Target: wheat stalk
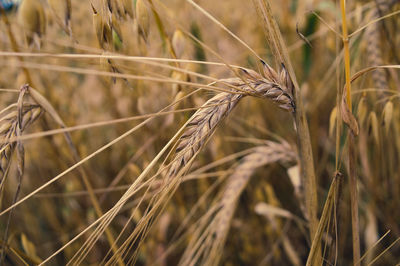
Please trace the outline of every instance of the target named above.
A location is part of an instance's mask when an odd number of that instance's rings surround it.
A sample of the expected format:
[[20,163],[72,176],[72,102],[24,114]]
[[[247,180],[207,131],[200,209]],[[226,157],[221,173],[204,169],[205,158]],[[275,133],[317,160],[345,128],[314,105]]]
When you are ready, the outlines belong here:
[[239,198],[247,185],[251,177],[259,167],[279,161],[282,162],[288,162],[295,161],[296,155],[287,143],[277,143],[269,141],[266,145],[255,147],[251,153],[243,158],[234,170],[234,173],[229,177],[224,189],[220,198],[213,206],[218,207],[218,211],[213,217],[206,228],[197,229],[190,241],[180,262],[180,265],[196,265],[197,262],[203,265],[218,265],[220,260],[230,226],[231,221],[237,206]]

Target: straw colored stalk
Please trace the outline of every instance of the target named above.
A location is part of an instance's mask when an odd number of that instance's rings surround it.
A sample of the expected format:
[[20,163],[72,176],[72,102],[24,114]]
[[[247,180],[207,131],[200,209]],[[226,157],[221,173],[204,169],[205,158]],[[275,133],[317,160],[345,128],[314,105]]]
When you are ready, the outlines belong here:
[[[360,257],[359,221],[358,208],[358,194],[356,170],[355,136],[358,134],[358,127],[350,126],[355,123],[348,123],[354,119],[352,115],[351,79],[350,78],[351,71],[350,56],[349,41],[347,25],[346,10],[346,4],[345,0],[341,0],[340,5],[342,21],[342,36],[344,55],[344,59],[345,81],[346,85],[343,97],[343,101],[341,105],[342,111],[342,120],[349,126],[348,137],[348,153],[349,173],[350,183],[349,181],[350,191],[351,212],[352,222],[352,231],[353,253],[353,261],[355,266],[359,265]],[[338,144],[341,141],[337,139]],[[353,118],[353,119],[347,119],[345,118]]]
[[313,239],[318,226],[318,219],[317,215],[318,209],[317,183],[314,166],[312,149],[308,124],[306,116],[306,112],[302,102],[302,97],[293,67],[290,59],[288,50],[272,11],[269,1],[259,0],[252,0],[257,10],[265,32],[267,41],[276,60],[285,64],[289,74],[288,75],[293,82],[292,91],[293,100],[296,107],[294,114],[294,120],[296,127],[298,143],[300,167],[301,169],[301,181],[302,185],[305,189],[305,206],[307,211],[306,215],[310,225],[310,238]]

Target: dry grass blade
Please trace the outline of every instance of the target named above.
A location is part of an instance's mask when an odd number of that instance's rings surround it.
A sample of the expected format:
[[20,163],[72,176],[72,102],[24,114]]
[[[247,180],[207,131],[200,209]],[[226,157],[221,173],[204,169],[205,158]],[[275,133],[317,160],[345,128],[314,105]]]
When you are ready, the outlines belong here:
[[[81,248],[71,260],[70,262],[77,259],[83,260],[87,254],[112,220],[118,213],[127,201],[136,193],[142,182],[151,170],[178,137],[184,131],[185,124],[170,140],[150,163],[130,186],[126,192],[114,206],[101,217],[94,222],[84,230],[77,235],[67,243],[42,262],[43,264],[49,261],[94,227],[97,226],[95,230],[85,242]],[[12,206],[14,207],[18,205],[34,195],[69,172],[121,140],[125,138],[152,120],[155,116],[151,116],[144,121],[96,151],[85,158],[37,189]],[[175,102],[158,111],[161,113],[175,104]],[[10,210],[12,208],[9,208],[0,214],[1,215]]]
[[[30,94],[35,101],[54,119],[57,124],[63,128],[67,127],[54,108],[46,98],[37,91],[29,86],[30,85],[25,85],[26,89]],[[97,198],[93,191],[92,185],[86,170],[82,166],[79,169],[83,183],[88,191],[90,198],[96,213],[98,217],[102,217],[103,213]],[[77,149],[73,143],[72,138],[69,132],[64,132],[65,138],[70,149],[73,157],[76,163],[83,161],[80,157]],[[105,231],[108,243],[112,248],[115,253],[117,249],[114,244],[114,238],[110,231],[107,228]],[[119,265],[123,265],[122,261],[119,257],[118,262]]]
[[388,231],[382,236],[370,247],[369,248],[360,259],[360,263],[363,259],[368,258],[368,257],[375,247],[390,233],[390,230]]
[[[64,171],[29,194],[12,206],[1,212],[0,215],[1,216],[8,212],[37,193],[56,181],[65,175],[78,167],[84,163],[97,155],[121,140],[125,138],[145,125],[158,115],[152,115],[145,120],[136,126],[132,128],[117,138],[103,146],[94,152],[75,164]],[[151,166],[156,163],[165,151],[177,137],[183,131],[184,127],[176,133],[175,137],[172,138],[169,144],[165,146],[161,152],[152,160],[155,161],[148,166]],[[161,110],[156,114],[163,112],[168,109],[176,103],[174,102]],[[144,171],[141,175],[147,174],[147,171]],[[134,187],[135,183],[131,186]],[[113,207],[119,207],[118,205]]]
[[368,262],[368,266],[373,264],[380,258],[390,249],[398,242],[400,241],[400,237],[399,237],[392,243],[383,251],[375,258],[369,263]]
[[247,44],[241,39],[237,36],[225,26],[220,22],[204,9],[194,2],[195,1],[189,0],[185,0],[188,2],[201,12],[217,25],[220,27],[234,38],[245,47],[254,54],[257,58],[261,59],[261,57]]
[[357,136],[359,133],[359,128],[358,123],[356,119],[352,113],[351,110],[350,111],[346,102],[346,94],[343,94],[341,105],[340,104],[341,110],[341,116],[343,120],[343,121],[349,128],[354,136]]
[[331,184],[324,206],[321,216],[317,231],[312,242],[311,248],[308,257],[306,265],[308,266],[315,265],[318,260],[318,254],[321,247],[321,240],[323,233],[327,226],[331,216],[331,213],[335,203],[335,196],[338,192],[338,189],[342,178],[343,178],[342,174],[338,172],[335,175]]
[[224,91],[235,93],[242,93],[240,92],[233,92],[230,90],[222,89],[218,87],[210,85],[205,85],[197,83],[185,81],[178,81],[175,79],[162,77],[150,76],[143,76],[127,74],[107,72],[105,71],[99,71],[85,68],[69,67],[62,66],[58,65],[54,65],[42,64],[24,62],[19,62],[14,65],[24,68],[40,69],[44,70],[60,72],[68,72],[80,74],[92,75],[92,74],[101,76],[117,78],[137,80],[147,81],[161,83],[177,84],[186,85],[192,87],[200,87],[206,90],[219,92]]

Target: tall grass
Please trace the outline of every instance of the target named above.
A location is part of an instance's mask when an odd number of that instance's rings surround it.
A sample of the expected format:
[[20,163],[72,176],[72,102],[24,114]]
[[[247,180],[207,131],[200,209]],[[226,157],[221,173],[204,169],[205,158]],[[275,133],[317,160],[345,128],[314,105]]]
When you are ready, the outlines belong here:
[[400,200],[400,143],[399,74],[398,0],[363,1],[293,1],[255,0],[251,1],[101,0],[86,2],[63,0],[24,0],[13,8],[1,8],[0,49],[1,64],[0,89],[1,96],[0,127],[0,229],[1,265],[115,265],[305,265],[396,265],[400,260],[400,216],[397,211]]

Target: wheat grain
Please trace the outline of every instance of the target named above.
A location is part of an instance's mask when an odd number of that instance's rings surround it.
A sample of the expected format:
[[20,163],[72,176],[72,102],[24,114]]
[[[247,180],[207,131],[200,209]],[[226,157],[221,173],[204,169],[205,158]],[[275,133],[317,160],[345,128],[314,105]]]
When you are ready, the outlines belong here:
[[137,0],[136,3],[136,7],[135,9],[136,13],[136,17],[139,29],[139,33],[145,42],[147,42],[150,28],[150,15],[148,9],[148,8],[144,2],[144,0]]

